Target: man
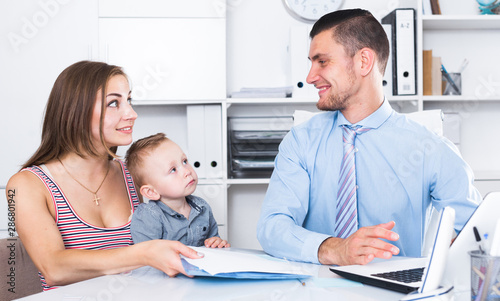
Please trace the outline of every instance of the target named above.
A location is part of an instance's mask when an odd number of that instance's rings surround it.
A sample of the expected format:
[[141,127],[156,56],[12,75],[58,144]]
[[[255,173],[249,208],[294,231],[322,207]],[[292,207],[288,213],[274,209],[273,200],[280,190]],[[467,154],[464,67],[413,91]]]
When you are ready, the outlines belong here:
[[393,110],[383,95],[382,80],[389,52],[387,37],[381,25],[367,10],[355,9],[337,11],[326,15],[316,22],[310,34],[311,40],[309,59],[313,62],[306,81],[319,89],[318,109],[327,111],[292,129],[281,143],[257,228],[257,236],[265,251],[277,257],[324,264],[366,264],[376,257],[389,258],[395,255],[420,256],[427,214],[433,206],[438,210],[450,205],[456,209],[455,230],[460,230],[482,198],[473,185],[472,170],[463,160],[454,145],[446,139],[438,136]]

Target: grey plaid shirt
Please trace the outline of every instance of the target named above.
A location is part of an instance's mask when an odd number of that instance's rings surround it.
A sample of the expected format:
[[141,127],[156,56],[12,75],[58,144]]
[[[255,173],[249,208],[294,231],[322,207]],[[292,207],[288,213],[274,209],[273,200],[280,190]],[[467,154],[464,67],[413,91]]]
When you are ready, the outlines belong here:
[[218,227],[208,203],[200,197],[191,195],[186,197],[187,202],[192,208],[188,219],[175,211],[160,201],[151,201],[139,205],[133,215],[131,223],[131,232],[134,243],[156,239],[174,240],[179,241],[186,245],[193,246],[204,246],[204,240],[211,237],[218,236]]

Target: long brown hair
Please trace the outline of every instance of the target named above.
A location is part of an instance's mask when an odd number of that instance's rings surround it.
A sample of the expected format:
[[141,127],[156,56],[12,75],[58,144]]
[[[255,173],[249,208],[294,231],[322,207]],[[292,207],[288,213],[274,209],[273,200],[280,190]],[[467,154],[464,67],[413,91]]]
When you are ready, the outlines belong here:
[[100,121],[100,141],[108,151],[108,156],[116,157],[116,147],[109,148],[105,143],[102,130],[104,115],[106,108],[105,96],[106,92],[106,85],[112,76],[121,75],[127,77],[121,67],[106,64],[102,62],[80,61],[68,67],[59,75],[54,84],[47,103],[43,125],[41,143],[34,155],[24,164],[23,168],[46,163],[67,153],[73,152],[82,157],[89,156],[99,156],[91,138],[91,121],[98,91],[102,91],[102,103]]

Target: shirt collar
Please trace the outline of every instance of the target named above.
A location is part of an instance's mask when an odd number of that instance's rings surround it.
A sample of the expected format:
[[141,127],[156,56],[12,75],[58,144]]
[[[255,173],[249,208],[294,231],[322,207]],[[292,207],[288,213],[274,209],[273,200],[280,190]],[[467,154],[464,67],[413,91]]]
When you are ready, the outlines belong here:
[[[169,215],[175,217],[180,217],[180,214],[162,202],[160,201],[149,201],[151,202],[155,202],[158,207],[164,212]],[[191,195],[185,197],[187,202],[191,207],[191,208],[196,210],[200,212],[202,211],[204,207],[196,198],[197,197],[195,197]]]
[[392,114],[393,110],[386,98],[384,98],[382,105],[374,112],[368,116],[364,119],[355,124],[351,124],[344,116],[339,110],[338,112],[338,126],[347,125],[359,125],[365,128],[375,129],[381,126]]

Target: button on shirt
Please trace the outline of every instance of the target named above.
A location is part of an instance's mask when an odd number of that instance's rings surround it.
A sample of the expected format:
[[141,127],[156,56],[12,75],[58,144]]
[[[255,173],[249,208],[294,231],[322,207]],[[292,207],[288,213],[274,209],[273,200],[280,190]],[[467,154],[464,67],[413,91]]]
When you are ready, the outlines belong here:
[[191,208],[189,219],[178,213],[160,201],[149,201],[138,206],[132,217],[131,226],[131,232],[134,243],[156,239],[174,240],[179,241],[186,245],[193,246],[204,246],[204,240],[211,237],[218,236],[218,227],[210,207],[206,201],[196,196],[191,195],[186,197],[186,199]]
[[[393,230],[400,235],[400,239],[392,243],[398,247],[402,256],[420,256],[424,236],[426,216],[433,206],[438,210],[451,205],[456,211],[455,230],[460,230],[481,200],[481,196],[473,184],[473,175],[469,166],[464,162],[455,146],[448,140],[431,132],[421,125],[394,111],[386,99],[379,109],[356,125],[373,129],[356,138],[356,172],[359,227],[376,225],[394,220],[396,224]],[[336,204],[339,172],[343,153],[341,124],[350,124],[338,110],[316,115],[306,122],[292,128],[280,145],[279,152],[275,160],[275,166],[263,204],[257,228],[257,236],[264,250],[272,255],[294,260],[318,263],[318,248],[325,239],[334,236]]]

